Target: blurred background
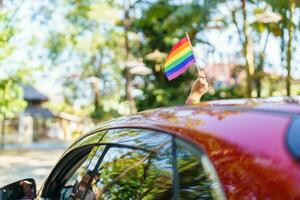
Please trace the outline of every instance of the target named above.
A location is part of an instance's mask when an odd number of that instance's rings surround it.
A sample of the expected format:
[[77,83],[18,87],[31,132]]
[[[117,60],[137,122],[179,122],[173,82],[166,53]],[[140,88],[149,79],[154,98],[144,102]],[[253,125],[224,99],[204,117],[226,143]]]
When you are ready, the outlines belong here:
[[[166,79],[163,69],[165,59],[173,45],[185,36],[185,32],[189,33],[198,63],[205,72],[209,83],[209,90],[202,100],[300,95],[300,0],[137,0],[0,0],[0,126],[1,135],[0,168],[0,185],[27,176],[43,178],[69,143],[100,121],[152,108],[177,105],[184,103],[193,82],[197,77],[197,69],[193,66],[184,75],[170,82]],[[31,168],[30,174],[24,174],[29,163]]]

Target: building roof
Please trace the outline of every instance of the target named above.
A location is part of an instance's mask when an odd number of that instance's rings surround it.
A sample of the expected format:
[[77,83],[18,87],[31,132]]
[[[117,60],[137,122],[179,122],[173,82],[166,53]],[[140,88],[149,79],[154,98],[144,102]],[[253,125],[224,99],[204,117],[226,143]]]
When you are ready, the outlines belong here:
[[69,114],[70,113],[61,112],[59,113],[54,113],[55,117],[59,118],[60,119],[67,120],[67,121],[79,123],[81,119],[81,118],[75,115]]
[[24,93],[24,100],[29,101],[47,101],[49,100],[47,96],[43,94],[42,93],[32,86],[26,85],[21,85],[22,88]]
[[25,114],[34,117],[50,118],[53,118],[54,116],[54,115],[50,110],[46,108],[36,107],[31,107],[31,106],[25,109]]

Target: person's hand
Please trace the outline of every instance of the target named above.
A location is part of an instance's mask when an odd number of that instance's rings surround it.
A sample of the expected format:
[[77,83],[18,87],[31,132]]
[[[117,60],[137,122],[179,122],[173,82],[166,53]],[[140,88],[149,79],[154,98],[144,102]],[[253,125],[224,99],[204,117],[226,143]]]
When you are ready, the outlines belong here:
[[199,76],[195,82],[194,83],[192,87],[191,92],[192,96],[199,97],[200,97],[206,93],[208,89],[208,84],[206,79],[205,76],[204,72],[201,71],[199,74]]
[[207,92],[208,88],[208,84],[206,79],[205,76],[204,72],[200,72],[199,75],[199,76],[195,82],[194,82],[190,93],[187,99],[186,104],[190,104],[199,103],[202,96]]

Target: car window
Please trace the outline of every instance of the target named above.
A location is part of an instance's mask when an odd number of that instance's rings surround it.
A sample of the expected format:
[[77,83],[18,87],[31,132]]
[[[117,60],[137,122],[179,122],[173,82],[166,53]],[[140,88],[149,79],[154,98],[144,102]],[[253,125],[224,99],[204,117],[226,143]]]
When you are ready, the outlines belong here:
[[82,180],[85,174],[88,174],[92,171],[88,168],[90,168],[95,165],[95,164],[98,160],[104,149],[104,146],[100,146],[98,145],[93,148],[89,154],[85,159],[85,161],[80,164],[81,165],[75,168],[77,168],[73,175],[68,178],[65,183],[60,192],[60,199],[68,199],[72,196],[74,196],[76,192],[80,192],[81,191],[76,191],[76,189],[85,191],[85,188],[77,188],[76,186],[80,187],[79,186],[79,184]]
[[199,149],[185,141],[169,134],[157,131],[142,129],[113,129],[106,132],[107,133],[101,140],[98,146],[94,147],[86,160],[69,179],[62,192],[65,200],[71,197],[82,199],[225,199],[223,191],[213,166],[206,155]]
[[94,176],[89,193],[94,192],[96,199],[165,199],[163,200],[172,199],[173,170],[172,165],[171,144],[162,144],[158,149],[150,151],[135,149],[124,147],[110,147],[103,159],[97,170],[96,176]]
[[104,131],[100,131],[96,133],[92,133],[87,135],[86,136],[79,139],[73,144],[69,147],[67,151],[62,155],[64,155],[72,150],[84,145],[96,144],[100,142],[103,138],[105,135],[107,131],[105,129]]
[[89,165],[90,166],[94,161],[95,163],[95,159],[103,150],[104,149],[100,146],[95,146],[86,159],[77,169],[73,175],[68,179],[65,185],[67,186],[72,185],[74,185],[76,181],[80,181],[82,177],[85,173]]
[[[90,161],[83,175],[80,172],[73,187],[77,197],[82,199],[85,195],[86,198],[97,198],[101,192],[104,199],[114,199],[115,194],[113,189],[107,190],[105,185],[110,185],[110,188],[118,188],[118,191],[129,191],[130,195],[140,195],[142,198],[156,194],[157,198],[166,199],[167,194],[171,199],[172,191],[172,182],[173,174],[171,157],[171,145],[172,137],[167,134],[149,130],[141,129],[113,129],[108,131],[104,138],[100,142],[99,152],[94,153],[93,158],[89,158]],[[111,183],[109,180],[116,175],[114,174],[121,171],[124,173],[120,177],[115,179]],[[142,185],[143,190],[136,191],[137,185]],[[122,192],[118,192],[119,198],[127,193]],[[122,182],[133,183],[129,184],[124,188]],[[128,182],[129,176],[131,181]],[[163,181],[164,185],[159,182]],[[165,167],[161,165],[165,163]],[[90,187],[86,188],[88,184]],[[165,149],[165,151],[160,150]],[[151,188],[146,188],[151,186]]]
[[86,171],[91,161],[99,147],[98,143],[102,139],[106,132],[106,130],[88,135],[76,141],[64,154],[47,179],[41,190],[41,197],[49,199],[67,199],[71,195],[73,186],[76,184],[76,180],[80,178]]
[[155,148],[159,145],[166,142],[167,141],[171,141],[171,136],[165,133],[160,132],[151,130],[143,129],[111,129],[113,130],[109,130],[105,136],[101,141],[101,143],[116,143],[130,146],[134,146],[147,149],[151,149]]
[[176,150],[176,161],[179,181],[178,192],[180,199],[224,199],[224,195],[219,181],[212,165],[209,160],[207,156],[198,149],[186,142],[180,139],[176,138],[175,140]]

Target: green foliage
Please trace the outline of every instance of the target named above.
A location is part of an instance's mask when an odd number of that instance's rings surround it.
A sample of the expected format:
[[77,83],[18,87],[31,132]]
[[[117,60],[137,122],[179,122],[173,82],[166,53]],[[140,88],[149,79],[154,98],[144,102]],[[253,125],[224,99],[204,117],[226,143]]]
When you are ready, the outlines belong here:
[[[63,80],[63,85],[66,91],[64,96],[66,104],[73,105],[76,100],[86,95],[87,91],[91,91],[92,94],[89,96],[90,104],[86,106],[93,109],[90,114],[91,117],[99,119],[107,118],[109,114],[116,116],[116,112],[117,108],[111,108],[104,111],[103,108],[105,106],[103,101],[109,99],[118,100],[118,95],[121,72],[120,66],[117,64],[118,60],[124,60],[123,54],[117,46],[120,46],[120,34],[114,30],[114,26],[113,22],[116,16],[114,8],[104,1],[95,1],[89,0],[77,1],[66,1],[65,5],[69,7],[68,11],[64,13],[64,22],[66,26],[64,31],[58,31],[54,30],[50,33],[45,46],[49,51],[48,57],[50,58],[54,66],[64,65],[70,63],[75,66],[68,67],[68,69],[72,75],[68,74]],[[72,61],[73,57],[78,59],[76,66]],[[109,87],[110,84],[116,86],[115,88]],[[99,88],[102,84],[103,88]]]
[[62,52],[64,49],[66,45],[66,40],[65,35],[64,35],[60,33],[52,33],[49,38],[47,42],[46,40],[45,47],[48,49],[50,49],[49,56],[50,59],[52,60],[56,60]]
[[13,118],[16,114],[24,109],[27,103],[23,99],[23,91],[20,87],[20,83],[25,78],[28,73],[28,69],[9,70],[7,66],[3,65],[3,61],[14,53],[15,48],[15,44],[12,43],[11,40],[18,33],[17,28],[10,25],[12,13],[7,10],[2,9],[0,12],[0,20],[1,24],[0,29],[0,69],[1,73],[0,84],[0,120],[3,120],[5,118]]
[[[179,78],[177,79],[179,80],[170,82],[164,81],[162,79],[166,78],[162,76],[161,80],[163,83],[156,81],[150,82],[145,84],[145,86],[141,88],[143,92],[143,96],[139,98],[137,98],[137,106],[139,110],[145,110],[150,108],[154,108],[168,106],[173,106],[183,104],[185,101],[190,89],[190,85],[188,79],[192,80],[194,78],[185,78],[189,75],[183,75],[185,76]],[[188,82],[183,82],[186,81]]]
[[168,53],[172,47],[179,39],[184,37],[186,32],[188,32],[193,41],[200,42],[204,41],[197,38],[197,33],[204,29],[204,28],[212,18],[213,14],[217,10],[216,8],[217,4],[223,1],[192,1],[191,3],[175,4],[171,1],[164,1],[160,0],[149,4],[149,6],[143,11],[143,15],[140,19],[136,19],[133,24],[133,30],[139,32],[143,33],[145,37],[145,41],[143,45],[142,54],[147,65],[152,68],[153,74],[152,76],[144,77],[145,84],[140,88],[143,92],[143,96],[137,99],[137,104],[138,110],[142,110],[150,108],[175,105],[184,103],[190,89],[190,82],[197,77],[197,72],[195,69],[191,69],[182,76],[171,82],[167,80],[163,71],[163,63],[158,63],[151,61],[147,61],[146,55],[157,49],[162,52]]
[[8,77],[8,78],[0,80],[0,97],[1,95],[0,102],[0,117],[1,119],[6,118],[10,118],[14,117],[17,113],[24,109],[26,105],[26,103],[23,99],[23,91],[19,86],[19,80],[14,77]]
[[[98,190],[98,194],[102,194],[99,199],[150,199],[169,199],[171,192],[172,179],[168,170],[159,165],[159,163],[169,162],[167,159],[163,160],[165,155],[158,155],[161,157],[157,158],[155,153],[148,155],[140,151],[133,151],[122,155],[119,157],[100,164],[99,174],[100,172],[98,183],[94,185],[94,190]],[[112,156],[116,156],[116,151]]]
[[102,108],[104,107],[97,107],[90,113],[92,114],[90,114],[92,118],[104,120],[109,120],[107,119],[115,118],[120,116],[120,114],[117,110],[111,109],[108,111],[106,111]]
[[214,93],[209,92],[203,96],[202,100],[205,101],[213,100],[224,99],[232,99],[241,98],[245,98],[245,88],[244,88],[240,86],[233,86],[231,87],[227,87],[221,88],[213,92]]
[[282,54],[286,54],[286,61],[285,66],[287,71],[286,84],[286,93],[289,97],[291,94],[291,77],[292,65],[291,63],[293,55],[292,48],[292,41],[294,40],[295,28],[298,24],[294,23],[295,12],[295,8],[299,8],[300,6],[300,2],[296,0],[279,1],[271,0],[266,0],[272,7],[274,11],[279,13],[282,17],[282,19],[279,24],[282,30],[282,32],[286,31],[287,36],[287,41],[284,40],[286,40],[283,34],[282,33],[281,40],[281,48]]
[[[262,33],[265,31],[267,31],[271,33],[275,36],[280,36],[284,33],[281,32],[283,31],[280,26],[279,23],[281,21],[280,17],[281,16],[276,13],[271,13],[275,16],[273,16],[274,20],[273,23],[271,19],[271,21],[261,21],[264,19],[255,20],[251,25],[253,29],[257,32],[261,34]],[[256,8],[255,8],[253,12],[256,17],[259,16],[260,16],[260,18],[266,17],[265,18],[269,17],[270,12],[265,9],[258,7]],[[279,19],[274,19],[277,18]]]
[[1,11],[0,9],[0,23],[2,23],[0,27],[0,50],[1,48],[0,55],[0,61],[4,60],[7,57],[11,55],[14,51],[14,45],[11,44],[10,41],[14,36],[17,32],[17,29],[14,27],[8,25],[10,18],[9,18],[11,13],[10,13],[6,11]]
[[[154,60],[147,59],[147,55],[157,50],[167,55],[173,45],[188,32],[193,43],[202,43],[203,46],[210,45],[202,35],[202,31],[216,29],[221,35],[224,28],[230,28],[233,23],[238,30],[239,38],[242,45],[245,34],[242,29],[242,23],[241,1],[209,0],[174,1],[169,0],[139,1],[120,1],[74,0],[56,4],[63,5],[68,9],[63,12],[65,29],[59,31],[55,29],[50,33],[45,46],[49,51],[48,56],[54,66],[70,66],[67,71],[71,74],[62,80],[65,92],[65,103],[71,107],[79,98],[89,101],[83,110],[89,110],[92,118],[104,119],[126,113],[127,102],[125,88],[125,67],[127,61],[137,61],[145,63],[152,70],[153,74],[145,76],[137,75],[132,77],[132,87],[138,111],[159,107],[176,105],[184,103],[193,82],[197,76],[197,70],[193,67],[180,77],[172,81],[167,80],[163,71],[164,59]],[[252,0],[246,1],[246,24],[250,24],[248,38],[250,43],[254,42],[252,46],[248,49],[254,56],[255,72],[251,85],[256,84],[266,76],[263,66],[269,64],[266,59],[264,44],[267,44],[269,35],[279,37],[286,41],[286,33],[289,22],[288,1],[269,0],[263,1]],[[208,93],[203,98],[204,100],[230,98],[239,98],[244,97],[245,92],[242,85],[219,89],[212,94]],[[270,10],[283,18],[277,22],[267,22],[263,17],[256,21],[258,15],[267,15]],[[130,4],[128,10],[128,20],[124,20],[126,4]],[[125,44],[125,32],[128,33],[129,43],[128,48]],[[244,50],[238,48],[233,53],[240,53]],[[228,16],[227,11],[233,12],[233,16]],[[281,48],[286,49],[285,42]],[[68,62],[74,58],[75,62]],[[300,6],[296,1],[296,7]],[[208,46],[213,50],[213,46]]]

